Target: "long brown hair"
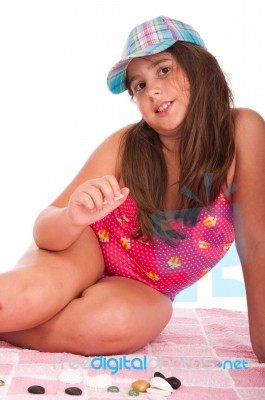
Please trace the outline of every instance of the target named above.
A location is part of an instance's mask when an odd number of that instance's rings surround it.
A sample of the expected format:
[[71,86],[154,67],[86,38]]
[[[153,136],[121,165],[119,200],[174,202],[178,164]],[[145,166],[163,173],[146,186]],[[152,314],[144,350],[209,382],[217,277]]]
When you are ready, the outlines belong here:
[[[233,97],[225,76],[216,59],[206,50],[198,46],[183,42],[177,42],[166,51],[171,53],[187,75],[190,85],[190,102],[185,119],[182,123],[178,158],[180,162],[179,180],[173,184],[179,184],[179,210],[190,210],[203,205],[207,206],[218,197],[221,187],[226,181],[228,169],[233,160],[235,150],[234,139],[233,106]],[[150,240],[154,238],[151,218],[154,214],[164,210],[165,195],[168,188],[168,178],[167,167],[163,152],[163,145],[158,134],[142,119],[130,128],[124,136],[121,148],[121,167],[122,175],[125,185],[130,188],[130,193],[138,205],[137,220],[139,227],[132,235],[136,238],[143,236]],[[193,195],[188,197],[185,188]],[[197,222],[195,217],[191,223]],[[194,198],[200,199],[201,204]],[[210,177],[212,182],[206,181]],[[211,189],[208,194],[207,187]]]

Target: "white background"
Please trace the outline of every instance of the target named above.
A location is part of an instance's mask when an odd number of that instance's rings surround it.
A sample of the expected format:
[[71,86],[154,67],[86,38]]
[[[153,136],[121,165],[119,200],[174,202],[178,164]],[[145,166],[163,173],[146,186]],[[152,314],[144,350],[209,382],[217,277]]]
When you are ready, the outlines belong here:
[[[107,136],[124,125],[139,120],[139,114],[129,99],[127,93],[116,95],[109,93],[106,84],[106,76],[110,68],[119,59],[125,41],[131,28],[145,20],[164,15],[187,22],[198,30],[204,40],[209,51],[215,55],[230,80],[235,96],[235,106],[253,108],[264,116],[265,63],[264,48],[265,34],[262,1],[254,0],[191,0],[187,1],[167,0],[120,0],[30,0],[26,1],[0,0],[0,176],[1,186],[0,209],[0,271],[10,270],[32,239],[32,227],[37,214],[53,200],[76,174],[94,148]],[[204,306],[220,306],[246,309],[245,299],[212,299],[211,294],[211,281],[210,274],[202,280],[198,302],[189,305]],[[233,273],[240,277],[240,266]]]

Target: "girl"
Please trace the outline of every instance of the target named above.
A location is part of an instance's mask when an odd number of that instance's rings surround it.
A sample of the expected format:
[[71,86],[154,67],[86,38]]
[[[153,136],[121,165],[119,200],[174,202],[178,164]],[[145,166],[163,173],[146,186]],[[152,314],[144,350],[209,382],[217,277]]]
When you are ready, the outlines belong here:
[[265,127],[262,117],[250,109],[234,109],[232,102],[232,96],[224,76],[216,60],[207,50],[198,33],[188,24],[161,16],[135,27],[130,33],[121,60],[109,71],[108,87],[114,94],[127,90],[139,108],[142,118],[141,122],[123,128],[111,135],[93,152],[80,172],[59,197],[39,214],[34,226],[34,244],[19,261],[15,269],[0,276],[0,338],[18,346],[53,352],[70,352],[83,355],[102,355],[133,352],[155,338],[168,323],[172,313],[172,301],[177,293],[193,283],[210,270],[223,256],[235,238],[243,268],[248,304],[250,333],[253,349],[260,363],[265,360],[265,207]]

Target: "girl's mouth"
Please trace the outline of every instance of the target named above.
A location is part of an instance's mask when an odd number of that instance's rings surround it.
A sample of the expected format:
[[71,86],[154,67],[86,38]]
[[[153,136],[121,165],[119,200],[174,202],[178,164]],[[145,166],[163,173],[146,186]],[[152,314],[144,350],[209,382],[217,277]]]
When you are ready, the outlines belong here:
[[170,102],[166,102],[161,105],[155,112],[157,113],[161,113],[168,109],[168,108],[172,103],[172,101],[168,101]]

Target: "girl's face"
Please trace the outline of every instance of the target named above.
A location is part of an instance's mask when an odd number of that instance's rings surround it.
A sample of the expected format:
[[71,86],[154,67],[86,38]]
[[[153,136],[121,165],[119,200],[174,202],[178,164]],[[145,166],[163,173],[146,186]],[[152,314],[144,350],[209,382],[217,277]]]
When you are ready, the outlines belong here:
[[127,68],[128,87],[131,91],[144,120],[162,137],[169,138],[176,137],[179,126],[183,121],[186,115],[190,99],[190,85],[187,76],[171,54],[168,52],[163,52],[151,56],[135,58],[129,64]]

